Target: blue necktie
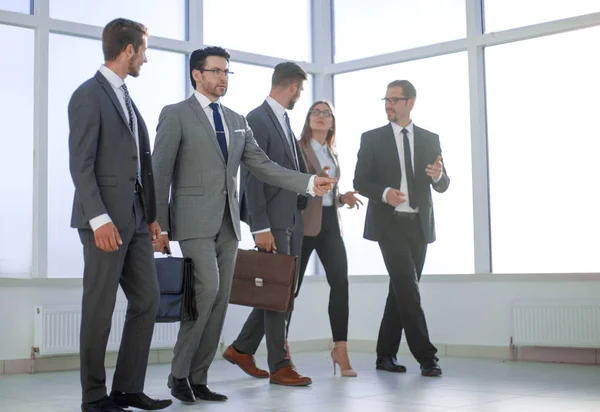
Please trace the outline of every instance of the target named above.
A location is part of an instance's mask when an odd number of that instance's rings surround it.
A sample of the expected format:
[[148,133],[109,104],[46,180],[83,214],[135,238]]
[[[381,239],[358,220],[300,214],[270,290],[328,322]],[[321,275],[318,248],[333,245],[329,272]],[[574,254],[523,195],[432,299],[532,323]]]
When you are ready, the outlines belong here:
[[213,116],[215,128],[217,139],[226,163],[227,163],[228,155],[227,145],[223,122],[220,114],[218,109],[219,105],[216,103],[210,103],[209,105],[213,111]]

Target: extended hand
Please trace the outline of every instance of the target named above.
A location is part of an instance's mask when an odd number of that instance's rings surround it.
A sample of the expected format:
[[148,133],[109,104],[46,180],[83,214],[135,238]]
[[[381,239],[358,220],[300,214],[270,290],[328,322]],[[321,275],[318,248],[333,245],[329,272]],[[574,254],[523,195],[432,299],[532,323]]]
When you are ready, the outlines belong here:
[[255,243],[258,248],[263,249],[267,252],[271,252],[273,250],[277,250],[272,232],[263,232],[255,234]]
[[354,195],[358,193],[358,191],[352,191],[350,192],[346,192],[346,193],[342,195],[341,199],[342,203],[348,205],[349,210],[350,209],[354,208],[355,205],[358,211],[360,205],[364,204]]
[[439,180],[443,171],[443,165],[441,156],[438,156],[435,161],[433,165],[429,164],[425,170],[426,174],[430,177],[435,181]]
[[406,202],[406,196],[404,193],[397,189],[389,189],[386,195],[386,202],[390,205],[394,207],[395,207],[405,202]]
[[163,254],[167,254],[171,255],[170,244],[168,236],[168,234],[164,234],[159,236],[158,240],[154,241],[153,242],[153,248],[155,252],[159,252]]
[[314,180],[314,185],[313,190],[317,196],[322,196],[329,192],[337,181],[337,179],[333,178],[323,177],[317,176]]
[[118,231],[116,227],[112,222],[108,222],[97,229],[94,233],[94,237],[96,246],[100,249],[105,252],[113,252],[118,250],[123,243],[121,239]]

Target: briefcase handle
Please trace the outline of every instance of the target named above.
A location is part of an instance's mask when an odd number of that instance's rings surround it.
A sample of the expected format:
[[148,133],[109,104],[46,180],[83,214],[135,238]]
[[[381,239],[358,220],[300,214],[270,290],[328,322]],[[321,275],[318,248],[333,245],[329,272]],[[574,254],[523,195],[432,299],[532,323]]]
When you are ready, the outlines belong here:
[[259,248],[259,247],[255,245],[254,249],[259,252],[264,253],[277,254],[277,250],[272,250],[271,252],[267,252],[264,248]]

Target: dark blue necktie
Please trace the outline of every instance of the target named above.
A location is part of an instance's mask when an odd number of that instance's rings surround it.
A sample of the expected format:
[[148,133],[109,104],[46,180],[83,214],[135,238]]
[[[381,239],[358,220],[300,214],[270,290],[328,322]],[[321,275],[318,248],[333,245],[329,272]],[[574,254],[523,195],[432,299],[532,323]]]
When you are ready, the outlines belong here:
[[215,128],[217,139],[223,155],[226,163],[228,158],[228,152],[225,132],[223,122],[220,114],[218,109],[219,107],[218,103],[210,103],[209,105],[213,111],[213,116]]

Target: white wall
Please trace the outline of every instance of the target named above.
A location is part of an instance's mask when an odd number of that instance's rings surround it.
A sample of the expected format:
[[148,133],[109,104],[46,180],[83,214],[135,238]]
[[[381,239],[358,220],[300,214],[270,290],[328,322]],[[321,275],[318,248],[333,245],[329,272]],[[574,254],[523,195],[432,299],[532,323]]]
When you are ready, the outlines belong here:
[[[432,339],[435,343],[444,344],[492,346],[508,346],[511,334],[511,301],[522,299],[546,299],[585,300],[600,299],[600,275],[463,275],[457,276],[424,276],[421,285],[422,298]],[[36,280],[0,279],[0,360],[28,358],[33,341],[33,306],[40,305],[81,304],[81,281],[76,279],[44,279]],[[358,276],[350,278],[350,340],[376,340],[388,286],[388,276]],[[331,336],[327,311],[329,288],[323,277],[308,277],[304,283],[302,292],[296,303],[290,337],[290,341],[325,339]],[[222,338],[227,345],[235,339],[250,309],[232,305],[229,309]]]

